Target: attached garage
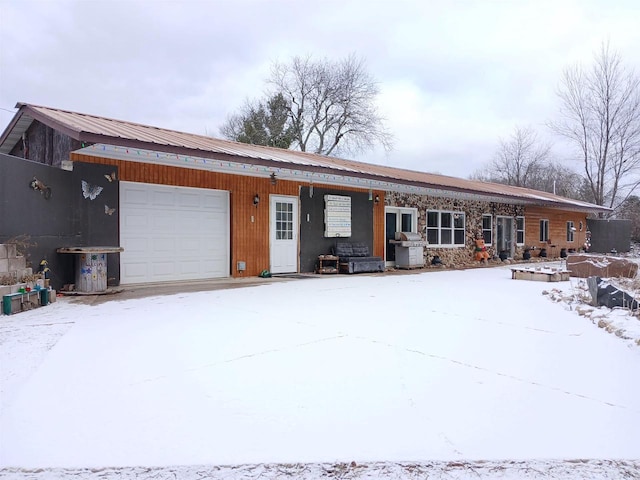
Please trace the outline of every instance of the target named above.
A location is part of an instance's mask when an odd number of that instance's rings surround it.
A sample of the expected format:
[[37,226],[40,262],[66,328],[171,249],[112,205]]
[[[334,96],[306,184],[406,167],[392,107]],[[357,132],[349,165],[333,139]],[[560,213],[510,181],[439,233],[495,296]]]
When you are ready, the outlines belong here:
[[120,256],[121,284],[130,284],[190,280],[228,277],[230,264],[229,191],[150,184],[120,181],[120,240],[124,251]]

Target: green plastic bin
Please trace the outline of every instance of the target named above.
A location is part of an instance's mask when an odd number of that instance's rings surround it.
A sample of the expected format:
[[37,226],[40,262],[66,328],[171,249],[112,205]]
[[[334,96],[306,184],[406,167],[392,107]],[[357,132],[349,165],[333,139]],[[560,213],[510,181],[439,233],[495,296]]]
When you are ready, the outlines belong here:
[[12,314],[11,313],[11,295],[4,295],[3,298],[3,314],[8,315]]
[[43,307],[49,304],[49,290],[45,288],[40,290],[40,303]]

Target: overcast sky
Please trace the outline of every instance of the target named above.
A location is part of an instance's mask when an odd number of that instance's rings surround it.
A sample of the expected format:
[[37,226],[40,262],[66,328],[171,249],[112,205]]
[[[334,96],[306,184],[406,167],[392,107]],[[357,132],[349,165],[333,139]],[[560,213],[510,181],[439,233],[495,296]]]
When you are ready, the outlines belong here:
[[558,114],[557,90],[563,69],[578,62],[589,66],[602,42],[609,41],[628,67],[640,72],[640,2],[636,0],[386,1],[376,0],[253,0],[170,1],[166,0],[108,1],[92,0],[64,1],[0,0],[0,131],[7,126],[19,101],[218,137],[220,125],[248,99],[262,96],[271,63],[309,54],[317,58],[341,59],[353,53],[361,57],[380,88],[378,107],[395,139],[393,151],[386,156],[381,149],[358,156],[357,160],[465,177],[493,158],[500,138],[507,138],[517,126],[531,125],[547,137],[546,122]]

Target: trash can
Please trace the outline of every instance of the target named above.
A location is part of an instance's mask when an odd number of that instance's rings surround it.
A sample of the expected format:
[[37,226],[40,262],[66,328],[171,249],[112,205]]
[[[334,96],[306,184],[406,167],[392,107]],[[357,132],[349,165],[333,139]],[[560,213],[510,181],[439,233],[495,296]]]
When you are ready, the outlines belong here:
[[9,315],[12,313],[11,310],[11,298],[13,298],[9,295],[4,295],[3,298],[3,312],[5,315]]
[[49,290],[45,288],[46,289],[43,289],[39,290],[40,294],[40,303],[43,307],[49,304]]

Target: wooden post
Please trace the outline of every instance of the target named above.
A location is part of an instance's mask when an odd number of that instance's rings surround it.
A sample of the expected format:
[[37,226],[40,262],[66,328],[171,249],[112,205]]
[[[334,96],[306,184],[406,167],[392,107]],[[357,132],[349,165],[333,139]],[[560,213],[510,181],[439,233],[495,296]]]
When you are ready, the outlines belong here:
[[587,278],[587,284],[592,298],[591,305],[597,307],[598,305],[597,294],[598,290],[597,277],[593,276],[591,276]]

